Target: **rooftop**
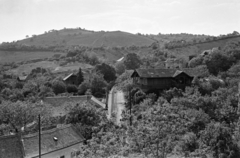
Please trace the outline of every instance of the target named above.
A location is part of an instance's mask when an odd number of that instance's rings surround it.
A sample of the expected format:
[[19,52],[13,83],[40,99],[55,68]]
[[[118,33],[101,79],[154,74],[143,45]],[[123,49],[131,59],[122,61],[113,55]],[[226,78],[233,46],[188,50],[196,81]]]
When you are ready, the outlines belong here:
[[0,137],[0,158],[23,158],[24,154],[23,148],[22,147],[22,143],[20,139],[20,136],[18,135],[7,135],[9,136],[4,136]]
[[[74,145],[83,141],[84,139],[82,135],[71,125],[65,125],[65,126],[45,131],[42,131],[41,136],[41,142],[42,144],[41,148],[42,154],[45,154],[56,150]],[[39,140],[38,133],[36,133],[32,134],[26,135],[22,137],[23,141],[23,144],[26,156],[33,157],[38,155],[38,142]]]
[[65,81],[72,76],[77,76],[73,73],[70,74],[64,78],[62,79]]
[[182,70],[176,69],[137,69],[133,72],[132,76],[137,73],[140,77],[147,78],[162,78],[175,77],[181,73],[184,73],[192,77],[197,76],[198,74],[197,70],[195,69],[180,69]]

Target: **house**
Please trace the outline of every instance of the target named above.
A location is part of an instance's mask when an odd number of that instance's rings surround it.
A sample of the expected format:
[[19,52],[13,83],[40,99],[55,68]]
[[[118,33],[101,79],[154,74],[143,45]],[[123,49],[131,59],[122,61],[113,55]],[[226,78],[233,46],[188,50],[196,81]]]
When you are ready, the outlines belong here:
[[[41,157],[44,158],[75,158],[80,154],[79,147],[80,144],[83,143],[84,139],[82,135],[80,133],[75,127],[76,126],[68,125],[64,125],[66,126],[59,127],[41,132]],[[21,136],[19,135],[10,135],[8,136],[0,137],[0,158],[38,158],[39,156],[39,132],[31,134]]]
[[157,92],[175,87],[183,89],[187,86],[190,86],[193,79],[194,78],[192,74],[188,73],[187,71],[174,69],[137,69],[132,73],[131,78],[133,79],[133,83],[140,87],[144,92]]
[[22,80],[22,82],[27,80],[29,77],[28,75],[24,76],[19,76],[18,75],[17,80],[21,82]]
[[73,73],[70,74],[64,78],[63,77],[63,81],[67,84],[70,84],[77,85],[77,75],[76,75]]

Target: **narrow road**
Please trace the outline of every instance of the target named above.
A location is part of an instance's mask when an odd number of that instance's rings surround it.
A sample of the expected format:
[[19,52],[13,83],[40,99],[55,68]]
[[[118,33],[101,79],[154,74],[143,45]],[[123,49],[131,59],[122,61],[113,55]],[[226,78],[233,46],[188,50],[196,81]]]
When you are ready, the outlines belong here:
[[117,91],[115,97],[116,95],[116,100],[115,105],[117,106],[116,121],[117,125],[120,125],[120,121],[122,117],[121,115],[123,110],[124,110],[125,106],[124,103],[125,105],[124,93],[121,91]]
[[116,118],[115,123],[118,125],[120,125],[120,121],[122,112],[123,111],[125,107],[124,104],[125,104],[124,93],[121,91],[117,90],[113,87],[109,94],[108,99],[108,116],[109,120],[111,118],[113,113],[117,114],[116,115]]

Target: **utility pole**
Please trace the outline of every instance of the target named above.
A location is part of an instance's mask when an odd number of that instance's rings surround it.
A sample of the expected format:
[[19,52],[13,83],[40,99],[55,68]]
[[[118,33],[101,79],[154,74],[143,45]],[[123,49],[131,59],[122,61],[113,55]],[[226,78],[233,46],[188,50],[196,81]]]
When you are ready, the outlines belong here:
[[39,158],[41,158],[41,119],[40,114],[38,115],[39,121]]
[[105,107],[107,111],[108,109],[108,97],[109,99],[108,95],[109,95],[108,91],[109,93],[108,88],[106,88],[106,107]]
[[131,112],[132,104],[132,100],[130,88],[129,89],[129,97],[130,111],[130,126],[132,126],[132,119]]

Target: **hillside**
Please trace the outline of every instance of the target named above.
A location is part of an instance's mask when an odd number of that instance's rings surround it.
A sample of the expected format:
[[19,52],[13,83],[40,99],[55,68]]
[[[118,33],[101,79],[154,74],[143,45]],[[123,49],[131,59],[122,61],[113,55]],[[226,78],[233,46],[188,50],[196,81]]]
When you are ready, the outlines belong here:
[[190,46],[186,46],[179,48],[170,49],[170,51],[174,56],[183,58],[188,59],[189,56],[192,55],[198,55],[204,51],[205,50],[207,50],[215,48],[223,49],[228,42],[233,41],[240,41],[240,36],[235,36],[237,37],[234,37],[222,39],[215,40],[203,42],[201,43],[194,44]]
[[24,39],[25,40],[18,41],[19,44],[30,45],[39,46],[54,45],[58,45],[69,46],[76,45],[92,47],[99,47],[103,46],[110,47],[123,46],[123,47],[127,46],[127,47],[132,45],[139,46],[148,46],[152,44],[155,40],[149,38],[144,36],[136,35],[129,33],[118,31],[108,32],[100,31],[102,32],[97,32],[79,29],[64,29],[57,31],[58,30],[53,30],[40,35],[33,35],[32,37]]
[[184,33],[179,33],[181,34],[165,34],[149,35],[150,39],[151,38],[158,41],[160,43],[165,43],[173,41],[179,41],[181,40],[189,42],[190,41],[197,40],[195,41],[203,40],[208,37],[212,37],[213,36],[203,35],[205,34],[201,35],[197,35]]
[[29,60],[43,59],[50,58],[55,55],[57,54],[59,55],[63,55],[66,53],[56,52],[48,52],[44,51],[34,52],[18,51],[0,51],[0,64],[15,62],[17,63],[18,62],[31,61]]
[[[80,67],[89,67],[89,64],[92,65],[86,58],[96,57],[99,62],[103,62],[111,64],[115,64],[118,59],[129,53],[137,53],[142,59],[150,61],[151,60],[157,61],[159,60],[163,61],[167,58],[174,56],[178,58],[183,58],[187,62],[190,56],[199,54],[203,51],[218,47],[219,48],[223,48],[229,41],[240,40],[240,36],[235,34],[217,37],[213,37],[205,35],[196,35],[183,33],[179,34],[164,34],[152,35],[134,34],[118,31],[104,31],[96,32],[78,28],[76,29],[71,29],[53,30],[47,31],[43,34],[39,35],[34,35],[23,40],[15,42],[3,44],[0,50],[0,64],[5,65],[4,69],[6,70],[13,69],[9,72],[16,74],[29,73],[33,68],[40,67],[49,68],[53,73],[55,70],[63,72],[70,70],[76,70]],[[69,56],[68,52],[76,52],[77,54]],[[17,64],[11,64],[12,62]]]

